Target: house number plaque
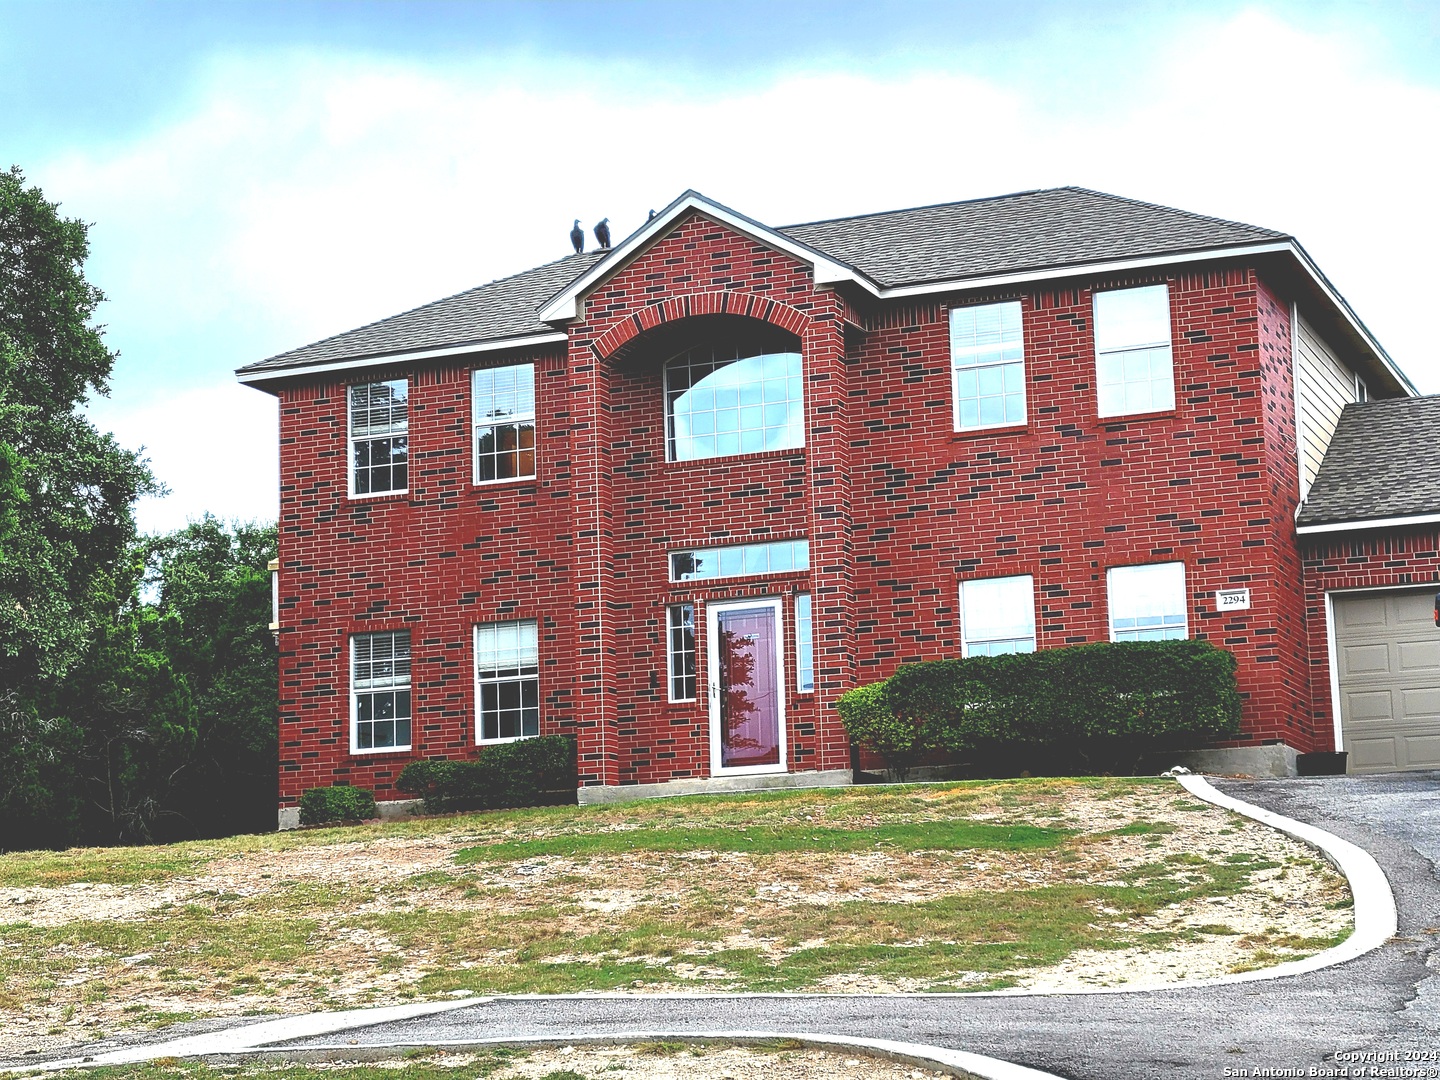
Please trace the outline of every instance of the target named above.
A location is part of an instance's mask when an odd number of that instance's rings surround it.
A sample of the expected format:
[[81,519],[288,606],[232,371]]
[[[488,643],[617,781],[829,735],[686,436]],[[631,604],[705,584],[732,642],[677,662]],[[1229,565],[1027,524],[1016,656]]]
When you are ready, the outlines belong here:
[[1217,591],[1215,595],[1217,612],[1245,610],[1251,607],[1250,589],[1225,590]]

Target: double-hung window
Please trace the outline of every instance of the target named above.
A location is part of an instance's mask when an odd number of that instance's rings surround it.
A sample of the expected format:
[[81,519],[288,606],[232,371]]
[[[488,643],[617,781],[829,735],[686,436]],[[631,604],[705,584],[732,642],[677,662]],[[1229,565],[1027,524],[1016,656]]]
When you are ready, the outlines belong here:
[[533,364],[524,364],[505,367],[475,370],[472,376],[472,389],[474,436],[474,481],[480,483],[535,477],[536,473],[536,418]]
[[351,445],[351,494],[355,496],[404,492],[408,486],[408,385],[405,379],[349,386],[348,391],[349,430]]
[[411,669],[410,636],[408,630],[355,635],[351,640],[352,752],[410,749],[411,744]]
[[1112,641],[1148,641],[1187,638],[1188,626],[1184,564],[1180,562],[1164,563],[1112,568],[1107,571],[1107,581]]
[[539,735],[538,676],[538,628],[534,619],[484,624],[476,627],[477,741],[481,743],[506,742]]
[[954,424],[957,431],[1025,423],[1026,417],[1022,304],[1017,301],[955,308],[950,311],[950,342],[954,392]]
[[965,581],[960,587],[962,655],[967,657],[1034,652],[1036,647],[1036,626],[1032,575],[1013,576]]
[[1099,416],[1104,417],[1174,409],[1175,402],[1168,285],[1160,285],[1096,292],[1093,301]]
[[671,702],[694,701],[696,697],[696,658],[695,613],[693,604],[686,603],[668,606],[667,614],[668,697]]

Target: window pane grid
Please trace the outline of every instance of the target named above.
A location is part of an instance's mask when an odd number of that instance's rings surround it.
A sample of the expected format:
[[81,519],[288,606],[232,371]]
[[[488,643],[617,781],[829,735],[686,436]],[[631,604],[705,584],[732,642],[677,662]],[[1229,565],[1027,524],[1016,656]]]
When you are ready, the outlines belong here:
[[814,691],[814,660],[812,607],[811,596],[807,592],[795,595],[797,691],[805,693]]
[[962,582],[960,589],[962,650],[964,656],[989,655],[1035,651],[1036,640],[1033,578],[1030,574]]
[[538,676],[538,624],[533,620],[519,621],[485,624],[476,627],[477,733],[479,742],[510,740],[539,736]]
[[408,384],[404,379],[354,386],[348,388],[350,427],[352,492],[357,495],[404,491],[408,486]]
[[741,356],[739,347],[708,345],[693,348],[668,362],[665,369],[669,460],[678,461],[804,447],[804,423],[802,364],[799,352]]
[[1111,617],[1112,639],[1118,641],[1142,641],[1180,639],[1188,638],[1188,620],[1183,562],[1111,568],[1107,574]]
[[475,439],[475,482],[480,483],[536,476],[536,432],[533,364],[508,367],[476,370],[472,376],[472,402]]
[[691,701],[696,699],[696,645],[694,621],[694,606],[690,604],[673,605],[668,608],[667,621],[669,672],[669,695],[671,701]]
[[671,581],[677,582],[736,576],[749,576],[805,570],[809,569],[807,539],[671,552]]
[[1026,420],[1025,403],[1022,305],[1018,301],[952,309],[950,318],[952,371],[955,401],[955,425],[957,430],[1022,423]]
[[355,636],[352,640],[352,690],[354,725],[354,746],[356,750],[407,749],[411,742],[411,660],[409,631],[399,631]]
[[1100,416],[1171,410],[1175,407],[1168,285],[1097,292],[1094,296],[1094,330],[1097,359],[1097,393]]

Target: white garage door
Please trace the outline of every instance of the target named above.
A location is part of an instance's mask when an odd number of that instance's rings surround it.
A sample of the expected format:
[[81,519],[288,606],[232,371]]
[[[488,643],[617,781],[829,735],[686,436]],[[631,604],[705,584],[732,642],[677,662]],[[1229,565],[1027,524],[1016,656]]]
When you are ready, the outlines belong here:
[[1351,773],[1405,769],[1440,768],[1440,629],[1433,624],[1434,587],[1419,591],[1336,595],[1333,604],[1343,740]]

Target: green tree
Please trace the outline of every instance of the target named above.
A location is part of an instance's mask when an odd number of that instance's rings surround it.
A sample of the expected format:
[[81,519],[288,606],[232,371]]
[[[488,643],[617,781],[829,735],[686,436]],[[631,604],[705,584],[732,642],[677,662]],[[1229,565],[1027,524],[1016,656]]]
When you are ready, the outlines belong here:
[[79,803],[73,775],[78,720],[42,707],[42,698],[72,676],[126,600],[125,561],[135,537],[132,507],[137,496],[157,488],[139,455],[119,447],[110,436],[98,432],[79,412],[87,394],[106,394],[114,359],[92,317],[103,295],[83,277],[88,250],[87,225],[64,217],[14,168],[0,174],[0,740],[0,809],[11,846],[30,840],[51,845],[74,835]]

